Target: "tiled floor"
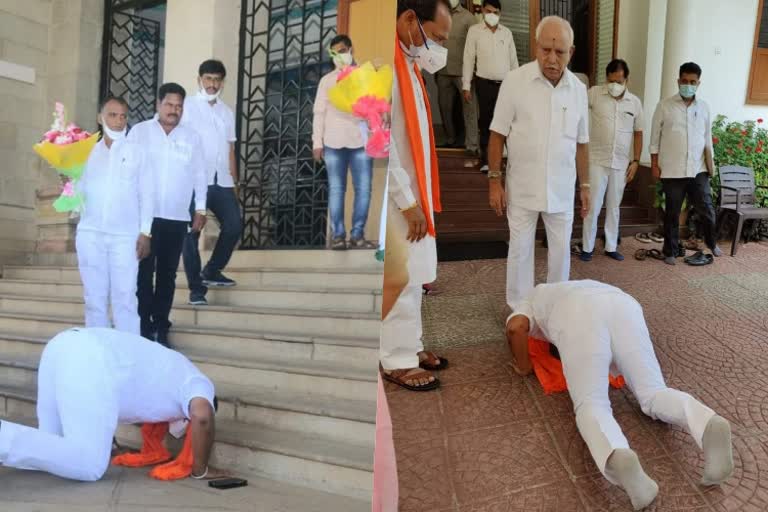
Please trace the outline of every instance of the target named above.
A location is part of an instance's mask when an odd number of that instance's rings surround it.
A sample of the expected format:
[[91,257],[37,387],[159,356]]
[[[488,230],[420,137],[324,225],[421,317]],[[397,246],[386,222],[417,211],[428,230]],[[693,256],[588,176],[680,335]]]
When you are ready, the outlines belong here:
[[[577,431],[567,393],[545,396],[534,377],[520,378],[506,368],[510,356],[503,337],[505,270],[504,259],[440,264],[437,295],[425,298],[425,343],[450,359],[451,367],[440,375],[443,385],[438,392],[412,393],[387,384],[399,467],[401,512],[631,511],[626,495],[600,475]],[[636,261],[631,256],[638,247],[651,248],[633,240],[624,240],[622,251],[629,257],[622,264],[599,255],[589,264],[573,258],[572,279],[593,278],[617,285],[637,298],[643,305],[660,364],[670,385],[692,393],[732,422],[736,468],[733,476],[723,487],[703,488],[697,485],[704,464],[697,448],[685,433],[644,416],[633,397],[625,390],[611,391],[615,415],[649,475],[660,484],[659,496],[649,511],[723,511],[760,512],[768,510],[768,245],[750,244],[741,248],[737,257],[724,256],[708,267],[668,266],[656,260]],[[546,250],[537,249],[537,278],[540,282],[546,274]]]

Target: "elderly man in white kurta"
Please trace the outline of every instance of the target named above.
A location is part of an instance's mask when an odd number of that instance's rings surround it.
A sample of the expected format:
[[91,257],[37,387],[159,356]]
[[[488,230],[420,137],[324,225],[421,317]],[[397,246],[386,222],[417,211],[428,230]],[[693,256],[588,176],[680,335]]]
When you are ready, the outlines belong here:
[[440,0],[402,0],[398,5],[397,34],[395,65],[396,74],[393,89],[391,143],[388,168],[388,219],[393,235],[408,242],[408,284],[399,296],[389,314],[382,322],[380,350],[380,359],[384,378],[409,390],[422,391],[436,388],[440,383],[429,371],[446,368],[447,361],[424,349],[422,341],[422,284],[435,281],[437,273],[437,260],[433,211],[439,211],[439,187],[434,137],[425,89],[417,67],[433,74],[446,64],[446,51],[439,45],[447,38],[451,24],[450,12]]
[[[580,257],[581,261],[591,261],[594,249],[598,218],[605,198],[606,211],[605,220],[605,255],[620,262],[625,258],[617,250],[619,230],[620,207],[626,183],[633,179],[638,169],[642,145],[643,109],[639,98],[627,90],[629,68],[625,61],[617,58],[608,64],[606,70],[606,84],[592,87],[588,93],[590,120],[590,140],[589,149],[591,197],[591,208],[583,223],[583,243]],[[631,151],[633,156],[630,162]]]
[[[76,188],[84,195],[84,206],[77,229],[76,244],[78,263],[84,294],[86,327],[114,327],[119,330],[136,334],[140,333],[140,323],[136,293],[139,261],[149,255],[154,201],[152,176],[145,172],[145,153],[141,147],[125,139],[128,105],[122,98],[109,97],[102,104],[100,114],[103,136],[90,153],[83,175]],[[109,317],[110,303],[113,318],[111,323]]]
[[[561,18],[552,16],[543,19],[537,29],[537,60],[510,72],[502,84],[491,127],[491,141],[489,145],[489,187],[491,208],[500,216],[506,206],[510,233],[507,269],[507,303],[513,309],[534,287],[534,247],[537,222],[540,214],[546,226],[548,245],[548,283],[568,280],[570,269],[570,243],[574,214],[574,194],[577,171],[581,188],[582,216],[589,210],[588,143],[588,112],[586,87],[566,68],[573,50],[573,32],[568,22]],[[501,185],[502,151],[506,143],[508,153],[506,188]]]
[[733,472],[733,463],[730,425],[725,419],[687,393],[667,387],[656,357],[640,304],[632,297],[615,287],[595,281],[585,280],[538,285],[520,304],[507,321],[507,338],[515,358],[513,367],[519,375],[528,375],[532,369],[528,348],[528,336],[544,339],[557,347],[576,416],[576,424],[598,468],[611,483],[620,485],[628,494],[636,511],[650,504],[658,494],[658,486],[644,471],[635,452],[631,449],[612,413],[608,390],[609,373],[612,366],[622,375],[644,413],[653,418],[678,426],[691,435],[704,454],[703,485],[720,484]]
[[37,429],[0,419],[0,465],[12,468],[45,471],[64,478],[85,481],[99,480],[109,466],[113,437],[119,424],[175,422],[189,420],[189,433],[192,437],[193,464],[192,477],[213,477],[215,472],[206,471],[214,434],[215,395],[213,383],[183,355],[137,335],[103,328],[65,330],[48,342],[42,354],[38,372]]

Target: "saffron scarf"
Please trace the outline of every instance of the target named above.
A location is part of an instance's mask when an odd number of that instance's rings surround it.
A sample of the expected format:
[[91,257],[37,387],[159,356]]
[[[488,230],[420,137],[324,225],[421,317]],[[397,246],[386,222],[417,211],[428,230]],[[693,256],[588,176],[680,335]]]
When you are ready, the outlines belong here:
[[[436,232],[429,205],[426,176],[426,163],[424,159],[424,148],[419,125],[415,94],[409,72],[407,59],[398,39],[395,35],[395,68],[399,90],[402,101],[405,117],[405,124],[419,189],[419,202],[426,218],[428,233],[435,238]],[[425,86],[418,66],[414,63],[413,67],[420,86],[426,107],[430,138],[426,143],[430,144],[430,150],[432,202],[434,212],[441,212],[440,189],[437,154],[435,149],[431,110]]]
[[[546,394],[561,392],[567,390],[567,385],[563,370],[561,361],[551,355],[548,342],[532,337],[528,337],[528,350],[535,374]],[[623,376],[620,375],[615,377],[609,374],[609,384],[613,387],[618,389],[623,387],[625,383]]]
[[[167,421],[160,423],[145,423],[141,430],[143,443],[140,453],[128,453],[116,456],[112,460],[113,465],[133,467],[143,467],[162,463],[170,459],[171,455],[163,444],[163,440],[169,429]],[[149,473],[152,478],[163,480],[175,480],[188,477],[192,473],[193,459],[191,440],[191,435],[188,431],[181,451],[175,460],[154,467]]]

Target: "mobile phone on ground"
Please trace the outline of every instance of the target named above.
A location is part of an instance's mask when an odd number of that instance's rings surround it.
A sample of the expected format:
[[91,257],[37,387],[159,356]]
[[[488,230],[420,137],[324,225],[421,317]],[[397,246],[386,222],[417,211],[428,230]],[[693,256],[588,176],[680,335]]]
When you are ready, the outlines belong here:
[[248,482],[246,480],[238,478],[223,478],[209,481],[209,486],[216,489],[228,489],[247,486]]

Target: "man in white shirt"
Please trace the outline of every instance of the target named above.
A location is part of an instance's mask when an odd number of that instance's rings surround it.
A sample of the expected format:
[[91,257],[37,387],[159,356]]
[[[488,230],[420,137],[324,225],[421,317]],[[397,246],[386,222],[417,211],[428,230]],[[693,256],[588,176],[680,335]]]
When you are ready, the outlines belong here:
[[408,284],[398,297],[390,312],[382,321],[380,355],[383,378],[409,390],[424,391],[437,388],[440,384],[431,372],[447,368],[447,360],[425,350],[422,341],[422,285],[436,280],[437,260],[433,211],[440,211],[439,182],[434,134],[430,120],[431,112],[420,70],[433,74],[445,65],[447,53],[443,45],[449,34],[451,25],[450,8],[446,0],[398,0],[396,29],[398,42],[395,49],[395,82],[393,86],[391,143],[388,167],[388,192],[389,196],[387,226],[400,241],[408,246]]
[[712,202],[710,183],[710,177],[714,175],[714,155],[711,128],[711,116],[708,104],[695,95],[700,84],[701,68],[692,61],[680,66],[678,84],[679,92],[658,104],[653,117],[650,148],[652,171],[654,178],[661,179],[665,198],[664,237],[663,253],[667,264],[674,265],[679,254],[679,216],[686,195],[695,208],[704,232],[705,243],[714,256],[721,256],[722,252],[717,245],[716,234],[716,217]]
[[[446,146],[453,147],[462,147],[471,153],[479,154],[478,137],[478,107],[475,87],[471,88],[468,102],[465,98],[463,92],[463,82],[462,78],[464,53],[468,30],[478,22],[473,15],[461,5],[460,0],[450,0],[452,21],[451,31],[446,42],[447,56],[447,65],[435,75],[437,87],[441,117],[446,137]],[[454,107],[457,94],[461,97],[464,126],[464,138],[463,145],[458,138],[461,132],[454,126]]]
[[538,285],[507,320],[507,339],[514,357],[513,369],[521,376],[531,374],[532,365],[528,350],[528,336],[546,340],[557,348],[576,417],[576,424],[598,468],[611,483],[621,486],[628,493],[635,511],[650,505],[658,493],[658,485],[645,473],[635,452],[631,449],[612,413],[608,390],[609,374],[621,374],[646,416],[678,426],[690,434],[704,455],[703,485],[717,485],[728,479],[734,470],[730,425],[725,419],[687,393],[667,387],[656,357],[640,304],[632,297],[615,287],[594,281],[588,280]]
[[188,429],[192,439],[193,461],[192,478],[211,478],[219,476],[207,468],[214,438],[216,401],[213,383],[183,355],[133,334],[102,328],[65,330],[49,341],[42,354],[38,372],[37,403],[38,428],[33,428],[4,420],[0,421],[0,465],[11,468],[43,471],[65,478],[83,481],[101,480],[109,465],[113,440],[118,424],[177,422],[189,421]]
[[[139,334],[140,326],[136,293],[139,262],[149,255],[154,203],[153,178],[145,170],[145,152],[141,147],[125,139],[128,107],[124,99],[110,96],[101,103],[100,118],[103,135],[89,155],[83,175],[76,188],[84,195],[84,205],[77,228],[76,243],[79,270],[84,292],[86,327],[113,327],[122,331]],[[108,318],[111,304],[113,322]]]
[[[500,216],[506,206],[510,233],[507,273],[507,303],[513,309],[534,287],[534,249],[536,228],[539,216],[543,216],[548,242],[548,283],[568,280],[570,268],[570,243],[574,214],[574,192],[577,173],[581,187],[582,217],[589,211],[588,108],[586,87],[566,67],[573,53],[573,32],[568,21],[553,15],[543,18],[536,31],[537,47],[536,60],[510,73],[502,85],[492,124],[489,148],[489,188],[491,208]],[[508,152],[506,187],[501,184],[502,151],[506,143]]]
[[463,92],[466,102],[471,101],[471,91],[473,79],[478,100],[479,116],[479,132],[481,153],[481,168],[484,172],[488,170],[488,147],[491,123],[494,115],[494,111],[502,82],[510,71],[519,67],[513,35],[509,29],[499,24],[501,7],[500,0],[483,0],[483,11],[484,21],[469,28],[464,52],[463,73]]
[[141,335],[168,345],[168,332],[171,326],[169,316],[174,297],[176,276],[184,241],[190,221],[189,205],[194,193],[195,207],[191,230],[200,233],[206,221],[207,177],[201,139],[193,129],[179,124],[184,108],[185,89],[176,83],[167,83],[159,88],[156,117],[133,126],[128,138],[143,148],[147,155],[145,172],[152,175],[155,194],[154,217],[152,228],[151,254],[139,264],[138,288],[139,313],[141,320]]
[[[632,181],[638,169],[643,137],[643,108],[639,98],[627,90],[629,68],[625,60],[615,59],[609,63],[606,69],[607,84],[592,87],[588,93],[590,119],[589,170],[591,194],[590,211],[583,221],[583,239],[580,259],[586,262],[592,259],[597,231],[597,221],[605,198],[606,207],[605,224],[605,255],[620,262],[625,258],[617,249],[619,230],[620,207],[626,182]],[[630,162],[630,151],[634,153]]]
[[[229,287],[237,283],[221,273],[229,261],[241,235],[242,223],[237,193],[238,176],[234,145],[236,139],[234,113],[220,98],[226,74],[224,64],[217,60],[206,60],[199,67],[198,83],[200,88],[198,94],[185,99],[181,124],[195,130],[199,135],[203,145],[204,164],[207,177],[207,193],[206,206],[216,217],[220,224],[220,234],[208,263],[202,269],[199,248],[200,231],[191,230],[185,238],[183,252],[184,266],[190,291],[189,303],[193,305],[207,305],[206,295],[208,286]],[[194,218],[195,202],[195,196],[190,205],[190,216]]]

